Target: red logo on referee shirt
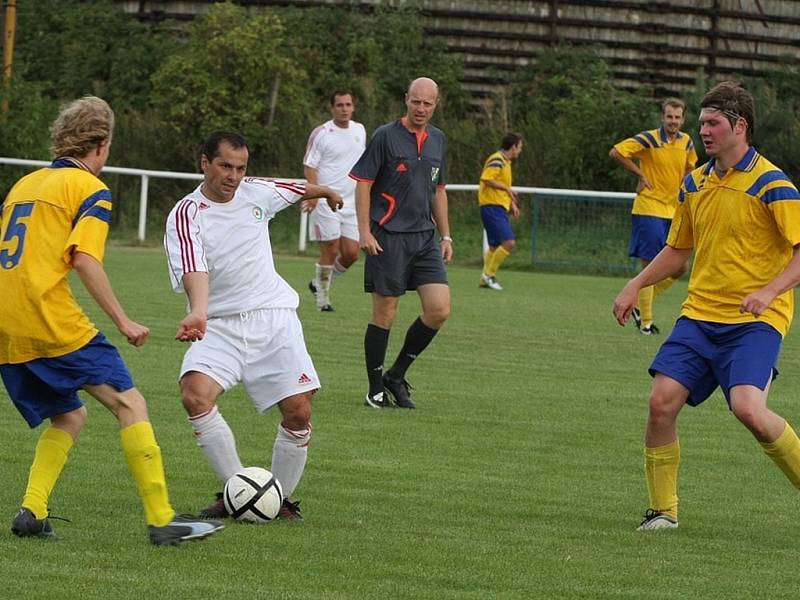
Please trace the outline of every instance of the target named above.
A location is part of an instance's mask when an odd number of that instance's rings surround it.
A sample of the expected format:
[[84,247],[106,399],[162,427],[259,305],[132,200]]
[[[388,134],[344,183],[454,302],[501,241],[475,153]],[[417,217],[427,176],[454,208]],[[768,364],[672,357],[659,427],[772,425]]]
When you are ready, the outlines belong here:
[[306,373],[302,373],[298,380],[298,384],[306,384],[311,383],[311,380]]
[[405,172],[408,170],[405,164],[404,163],[400,163],[397,167],[396,170],[396,172]]

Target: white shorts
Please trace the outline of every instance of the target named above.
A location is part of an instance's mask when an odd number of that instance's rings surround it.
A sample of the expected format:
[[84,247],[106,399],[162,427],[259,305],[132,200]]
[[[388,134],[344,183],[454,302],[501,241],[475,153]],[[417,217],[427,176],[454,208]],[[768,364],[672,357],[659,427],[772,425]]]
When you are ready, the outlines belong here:
[[192,343],[183,360],[180,377],[191,371],[201,372],[213,378],[226,392],[241,381],[258,411],[263,412],[287,397],[320,389],[319,379],[305,345],[301,324],[294,309],[263,309],[226,317],[209,319],[205,336],[202,340]]
[[316,207],[310,214],[310,240],[315,241],[332,241],[343,237],[358,241],[359,239],[356,213],[355,209],[354,198],[347,197],[341,210],[333,212],[324,199],[320,199]]

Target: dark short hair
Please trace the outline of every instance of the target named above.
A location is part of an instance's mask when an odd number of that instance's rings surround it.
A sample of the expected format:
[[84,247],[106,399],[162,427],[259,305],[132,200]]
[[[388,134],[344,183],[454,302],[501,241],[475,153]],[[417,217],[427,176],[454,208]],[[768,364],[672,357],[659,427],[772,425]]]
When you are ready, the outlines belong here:
[[523,140],[523,136],[520,134],[512,132],[508,132],[502,138],[500,146],[502,150],[508,150]]
[[661,105],[662,116],[668,106],[681,109],[685,116],[686,110],[686,106],[685,102],[681,99],[676,97],[669,97],[664,99]]
[[701,108],[714,108],[722,112],[729,121],[733,127],[740,116],[747,122],[746,139],[749,145],[752,141],[752,136],[755,130],[755,102],[751,93],[738,84],[732,81],[725,81],[716,85],[705,94],[700,103]]
[[339,96],[349,95],[355,104],[355,95],[351,90],[347,89],[337,89],[332,92],[329,99],[330,106],[334,106],[336,97]]
[[246,139],[241,134],[230,131],[218,130],[211,133],[206,139],[203,144],[201,152],[210,162],[220,154],[219,149],[220,145],[224,142],[236,149],[245,148],[249,150]]

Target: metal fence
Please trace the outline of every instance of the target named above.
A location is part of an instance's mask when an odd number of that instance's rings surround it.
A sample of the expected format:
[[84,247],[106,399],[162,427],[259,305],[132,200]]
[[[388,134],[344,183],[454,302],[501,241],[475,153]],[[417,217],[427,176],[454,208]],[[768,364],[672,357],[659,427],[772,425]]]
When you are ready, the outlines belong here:
[[[625,251],[630,224],[629,213],[634,194],[629,193],[531,187],[514,187],[523,200],[528,199],[530,203],[530,248],[532,265],[556,268],[571,268],[610,271],[631,271],[633,266]],[[149,170],[107,166],[103,172],[140,178],[137,239],[145,242],[147,222],[149,179],[156,178],[201,181],[203,174]],[[301,213],[297,243],[298,251],[305,252],[308,240],[308,219],[306,213]],[[51,164],[46,161],[0,157],[0,164],[31,167],[41,167]],[[474,195],[479,187],[475,184],[448,184],[447,189],[455,194],[468,192]]]

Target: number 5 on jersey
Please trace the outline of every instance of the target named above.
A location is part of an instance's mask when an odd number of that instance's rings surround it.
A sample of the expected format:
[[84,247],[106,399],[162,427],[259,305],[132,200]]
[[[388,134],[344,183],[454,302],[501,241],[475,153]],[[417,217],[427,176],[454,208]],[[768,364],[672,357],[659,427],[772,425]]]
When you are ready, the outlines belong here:
[[[14,205],[9,219],[8,226],[3,237],[0,249],[0,267],[7,270],[16,267],[22,255],[27,229],[26,224],[20,220],[28,217],[32,214],[34,203],[30,202],[28,203],[21,203]],[[10,249],[14,247],[13,254]]]

